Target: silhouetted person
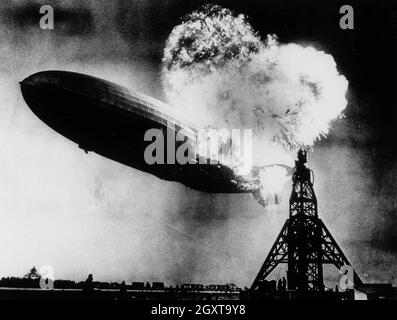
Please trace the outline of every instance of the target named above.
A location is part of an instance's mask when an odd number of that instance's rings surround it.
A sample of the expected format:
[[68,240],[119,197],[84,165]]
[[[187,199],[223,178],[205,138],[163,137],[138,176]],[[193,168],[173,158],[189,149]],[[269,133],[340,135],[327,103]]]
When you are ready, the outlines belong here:
[[122,301],[123,300],[127,298],[127,290],[126,286],[125,281],[122,281],[122,283],[120,285],[119,297]]
[[93,276],[94,275],[90,274],[89,275],[83,286],[83,291],[86,292],[92,292],[93,290]]
[[282,280],[280,279],[278,280],[277,289],[278,291],[282,291]]
[[120,291],[121,293],[125,293],[126,291],[126,286],[125,281],[122,281],[121,285],[120,286]]
[[283,277],[282,280],[282,285],[284,292],[286,290],[287,286],[287,282],[285,277]]

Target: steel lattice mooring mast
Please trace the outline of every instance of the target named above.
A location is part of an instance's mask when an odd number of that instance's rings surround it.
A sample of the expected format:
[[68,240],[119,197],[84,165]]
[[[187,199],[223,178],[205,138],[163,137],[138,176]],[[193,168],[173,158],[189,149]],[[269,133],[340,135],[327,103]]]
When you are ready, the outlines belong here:
[[[333,264],[339,269],[344,265],[351,265],[336,242],[322,221],[318,216],[317,201],[313,186],[313,176],[312,171],[304,165],[307,161],[307,151],[301,150],[298,153],[298,159],[295,163],[295,171],[292,178],[293,184],[289,206],[289,216],[270,251],[250,290],[258,290],[266,278],[276,267],[279,263],[288,263],[287,281],[289,290],[294,290],[303,292],[308,291],[324,291],[323,272],[323,264]],[[354,271],[354,283],[358,285],[362,283],[357,274]]]

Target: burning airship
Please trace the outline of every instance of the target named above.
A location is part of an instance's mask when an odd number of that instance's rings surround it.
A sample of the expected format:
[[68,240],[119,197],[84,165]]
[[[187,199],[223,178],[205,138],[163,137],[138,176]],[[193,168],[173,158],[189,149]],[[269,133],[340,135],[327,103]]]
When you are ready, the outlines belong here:
[[257,188],[251,187],[251,182],[236,174],[233,169],[219,162],[195,160],[201,164],[148,164],[144,158],[144,152],[150,142],[145,141],[144,136],[148,129],[158,129],[164,132],[184,130],[187,135],[188,143],[196,144],[198,130],[189,124],[183,123],[168,113],[169,106],[155,99],[102,79],[83,74],[64,71],[44,71],[29,76],[20,83],[23,96],[33,113],[51,128],[77,144],[86,152],[91,151],[114,161],[151,174],[165,180],[179,182],[195,190],[212,193],[234,193],[255,192]]

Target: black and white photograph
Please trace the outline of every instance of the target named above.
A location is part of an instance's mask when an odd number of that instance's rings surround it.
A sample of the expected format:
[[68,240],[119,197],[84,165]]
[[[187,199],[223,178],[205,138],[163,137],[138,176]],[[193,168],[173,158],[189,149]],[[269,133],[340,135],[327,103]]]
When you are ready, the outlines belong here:
[[397,301],[397,1],[253,0],[2,0],[0,8],[0,301],[121,301],[128,303],[146,301],[146,316],[179,318],[217,316],[248,316],[250,304],[262,305],[332,301],[334,305],[357,300]]

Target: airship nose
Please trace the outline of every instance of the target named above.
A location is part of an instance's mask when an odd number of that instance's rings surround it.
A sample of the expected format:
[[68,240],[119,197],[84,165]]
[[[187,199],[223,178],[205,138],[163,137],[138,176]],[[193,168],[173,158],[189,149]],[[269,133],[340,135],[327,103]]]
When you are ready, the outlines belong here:
[[[49,82],[49,78],[46,72],[41,72],[29,76],[21,81],[20,83],[22,94],[27,104],[30,108],[39,118],[43,120],[43,112],[47,107],[47,103],[44,101],[47,95],[49,97],[47,89]],[[53,101],[54,104],[57,101]]]
[[78,103],[75,95],[68,88],[71,81],[68,73],[53,71],[44,71],[29,76],[20,82],[21,90],[24,99],[31,110],[35,115],[50,127],[61,134],[68,136],[74,129],[79,130],[78,126],[81,126],[79,113],[84,104]]
[[62,84],[61,83],[65,82],[65,78],[67,78],[68,73],[59,71],[43,71],[31,75],[24,79],[20,82],[20,85],[44,86],[59,86]]

